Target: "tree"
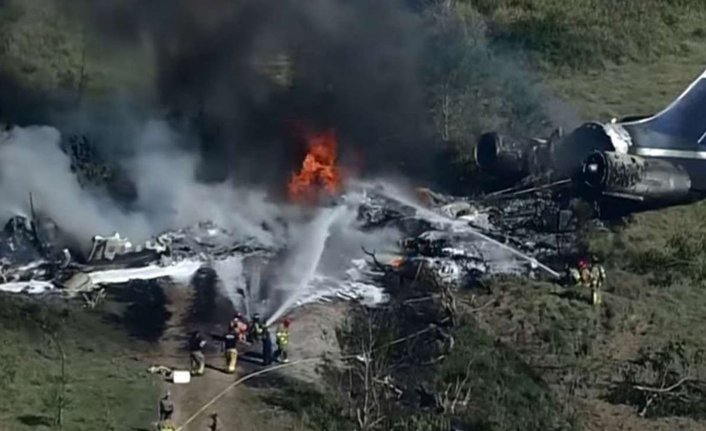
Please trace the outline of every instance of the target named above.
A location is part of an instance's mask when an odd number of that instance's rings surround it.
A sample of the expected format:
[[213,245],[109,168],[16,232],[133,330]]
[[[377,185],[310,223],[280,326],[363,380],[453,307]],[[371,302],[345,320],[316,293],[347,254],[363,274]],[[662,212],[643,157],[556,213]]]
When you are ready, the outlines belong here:
[[361,431],[375,430],[385,417],[381,413],[381,409],[379,393],[377,386],[381,376],[381,372],[384,366],[384,360],[375,352],[374,319],[372,312],[364,306],[362,310],[365,317],[365,327],[359,339],[360,349],[360,355],[358,361],[358,365],[353,368],[352,372],[354,372],[362,387],[362,400],[359,402],[355,412],[358,425]]
[[54,417],[53,424],[54,429],[61,430],[64,424],[64,418],[65,412],[70,403],[67,393],[68,377],[66,371],[66,356],[60,338],[59,330],[50,330],[45,326],[45,333],[55,348],[60,364],[60,374],[57,376],[52,376],[51,381],[52,384],[44,400],[46,411],[53,412]]

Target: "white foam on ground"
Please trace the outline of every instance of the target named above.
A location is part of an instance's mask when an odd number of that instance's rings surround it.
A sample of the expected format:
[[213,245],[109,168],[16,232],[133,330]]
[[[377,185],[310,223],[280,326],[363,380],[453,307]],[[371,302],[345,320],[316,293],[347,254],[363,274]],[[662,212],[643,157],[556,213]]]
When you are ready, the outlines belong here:
[[367,264],[365,259],[355,259],[351,262],[352,267],[347,270],[344,278],[342,279],[331,277],[327,277],[320,274],[315,275],[307,287],[306,291],[302,292],[295,304],[295,308],[307,304],[325,302],[330,302],[337,299],[357,301],[367,306],[372,306],[385,303],[389,300],[389,296],[385,293],[384,288],[371,283],[370,272],[367,268]]
[[316,275],[310,282],[307,291],[302,293],[292,307],[297,308],[307,304],[326,302],[330,302],[337,299],[349,301],[357,301],[368,306],[372,306],[384,303],[389,299],[383,288],[366,282],[351,280],[337,280],[332,278]]
[[197,260],[184,260],[172,265],[166,266],[160,266],[155,264],[140,268],[120,269],[91,272],[87,273],[93,284],[114,284],[125,283],[132,280],[148,280],[166,277],[170,278],[177,282],[184,283],[188,283],[198,269],[202,266],[202,262]]
[[39,294],[54,290],[56,287],[51,282],[45,281],[29,280],[31,281],[4,283],[0,284],[0,291],[11,293],[18,293]]

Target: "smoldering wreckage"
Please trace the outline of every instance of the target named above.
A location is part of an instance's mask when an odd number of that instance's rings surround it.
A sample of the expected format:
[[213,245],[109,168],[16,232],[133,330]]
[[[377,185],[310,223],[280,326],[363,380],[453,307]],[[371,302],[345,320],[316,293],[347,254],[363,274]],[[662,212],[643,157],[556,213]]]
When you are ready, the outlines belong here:
[[[293,174],[289,184],[290,200],[309,203],[306,215],[310,221],[305,258],[294,256],[301,250],[287,241],[285,233],[277,244],[265,243],[256,238],[238,235],[207,220],[192,226],[160,233],[145,243],[135,244],[118,233],[96,232],[89,252],[62,247],[60,226],[41,214],[41,202],[31,202],[32,215],[11,217],[0,236],[1,290],[14,293],[82,295],[88,300],[105,285],[168,277],[185,283],[206,271],[215,271],[223,288],[238,309],[265,313],[272,321],[290,309],[304,303],[338,297],[380,302],[385,300],[383,287],[376,284],[381,271],[393,271],[413,277],[423,270],[450,287],[467,288],[482,285],[484,277],[503,273],[555,278],[563,276],[558,270],[583,253],[577,240],[577,227],[586,221],[597,224],[618,214],[679,203],[701,196],[704,186],[700,144],[703,139],[703,124],[693,121],[706,107],[706,72],[668,107],[654,116],[585,124],[565,135],[560,130],[547,139],[511,139],[494,132],[481,135],[474,154],[480,170],[514,180],[513,187],[475,197],[451,196],[420,188],[411,192],[384,182],[345,181],[337,167],[335,134],[329,131],[312,135],[300,172]],[[364,246],[348,256],[348,270],[333,277],[317,270],[336,218],[344,211],[354,215],[352,227],[360,233],[397,232],[397,241],[381,250],[368,250]],[[281,269],[288,258],[297,269],[296,274]],[[287,221],[280,219],[281,226],[271,231],[287,232]]]
[[[509,272],[544,271],[552,276],[557,273],[536,261],[550,255],[556,247],[556,235],[537,222],[537,215],[549,208],[533,199],[515,200],[512,205],[489,204],[447,196],[427,190],[418,190],[418,195],[402,198],[405,194],[389,184],[350,183],[346,192],[329,201],[312,218],[312,230],[323,226],[319,255],[303,265],[312,267],[313,273],[306,275],[292,274],[296,284],[309,284],[295,292],[278,293],[266,290],[265,283],[292,284],[268,278],[267,262],[281,270],[283,255],[297,251],[291,244],[268,245],[255,238],[245,239],[207,221],[196,225],[161,233],[145,243],[135,244],[118,233],[108,236],[94,235],[89,253],[60,247],[61,228],[50,220],[35,213],[29,219],[18,215],[7,222],[2,233],[2,290],[16,293],[55,294],[84,297],[90,303],[104,285],[128,283],[132,280],[168,277],[184,284],[208,271],[216,271],[224,292],[235,292],[233,302],[244,310],[256,309],[273,317],[276,309],[329,298],[359,299],[373,303],[384,301],[384,293],[375,281],[382,265],[400,272],[419,271],[420,264],[443,280],[459,287],[469,286],[487,274]],[[372,234],[392,228],[402,233],[396,249],[377,250],[360,248],[350,258],[350,267],[337,278],[314,272],[323,252],[327,226],[338,210],[355,214],[355,229]],[[305,234],[315,240],[317,233]],[[268,299],[279,303],[267,305]]]
[[[359,249],[360,255],[352,260],[345,280],[312,277],[310,282],[316,285],[302,291],[292,305],[334,297],[382,301],[385,294],[373,285],[375,277],[382,266],[404,273],[424,269],[458,288],[472,285],[486,274],[544,272],[554,277],[557,273],[537,260],[551,256],[560,241],[547,220],[539,221],[537,216],[547,216],[551,205],[530,199],[516,199],[511,206],[492,205],[447,196],[424,189],[418,189],[418,196],[423,203],[398,198],[399,190],[386,184],[360,184],[325,208],[332,211],[341,205],[356,213],[356,227],[365,233],[394,228],[404,234],[398,249],[376,250]],[[127,283],[132,280],[168,277],[184,283],[205,271],[216,271],[224,283],[243,283],[234,288],[241,297],[243,309],[267,301],[267,294],[252,284],[256,274],[238,274],[236,279],[220,274],[219,268],[235,259],[246,273],[249,268],[262,268],[262,262],[275,261],[286,250],[261,243],[255,238],[244,241],[225,229],[208,222],[160,234],[143,244],[134,244],[116,232],[111,236],[93,236],[91,252],[84,254],[59,247],[51,240],[57,237],[59,227],[47,219],[16,216],[7,222],[2,233],[2,291],[33,294],[60,293],[73,297],[99,290],[102,285]]]

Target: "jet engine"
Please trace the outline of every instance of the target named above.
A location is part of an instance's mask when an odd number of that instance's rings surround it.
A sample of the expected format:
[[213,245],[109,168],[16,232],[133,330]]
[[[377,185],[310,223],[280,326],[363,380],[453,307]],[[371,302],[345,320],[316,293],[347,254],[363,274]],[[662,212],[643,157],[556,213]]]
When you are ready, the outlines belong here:
[[481,135],[475,149],[475,160],[478,167],[485,171],[510,176],[522,177],[530,174],[527,151],[528,145],[524,142],[503,136],[495,132],[490,132]]
[[562,129],[557,129],[546,139],[533,138],[527,139],[517,139],[491,132],[481,135],[475,149],[475,157],[476,163],[482,170],[508,177],[520,178],[530,175],[537,175],[559,179],[563,179],[574,176],[580,169],[585,158],[594,151],[608,151],[614,149],[610,139],[606,134],[602,126],[591,123],[586,123],[564,137]]
[[691,179],[683,167],[665,160],[641,157],[629,154],[606,151],[592,153],[587,157],[582,166],[579,176],[582,184],[604,196],[627,199],[647,204],[652,203],[674,202],[684,200],[689,194],[691,187]]

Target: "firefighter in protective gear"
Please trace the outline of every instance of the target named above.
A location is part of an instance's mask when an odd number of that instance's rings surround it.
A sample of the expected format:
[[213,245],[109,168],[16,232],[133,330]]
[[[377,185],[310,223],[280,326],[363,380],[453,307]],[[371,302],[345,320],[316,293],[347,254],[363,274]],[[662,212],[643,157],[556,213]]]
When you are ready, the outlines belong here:
[[235,373],[237,360],[238,355],[237,346],[238,339],[235,331],[230,331],[224,335],[224,346],[226,365],[226,372],[230,374]]
[[164,397],[160,400],[159,405],[159,418],[160,422],[168,421],[171,420],[174,411],[174,407],[173,403],[171,399],[171,395],[168,390]]
[[289,361],[288,358],[287,348],[289,340],[289,328],[290,322],[288,319],[284,319],[282,323],[278,328],[276,334],[277,351],[275,353],[275,360],[282,363],[286,363]]
[[205,366],[205,358],[203,352],[206,342],[200,334],[199,332],[194,332],[191,337],[190,344],[191,374],[199,376],[204,374]]
[[595,306],[600,305],[602,301],[601,293],[601,289],[605,280],[606,276],[604,267],[596,262],[591,265],[591,272],[590,285],[592,296],[592,304]]
[[240,313],[237,313],[233,319],[229,323],[229,330],[235,333],[237,337],[239,342],[243,343],[247,343],[247,334],[248,326],[243,317]]
[[588,264],[586,260],[580,260],[578,264],[579,274],[580,275],[579,280],[580,285],[589,289],[591,285],[591,271]]
[[566,265],[565,269],[566,273],[566,282],[568,286],[576,286],[580,285],[581,279],[580,271],[577,267]]
[[262,357],[264,366],[268,366],[272,363],[273,357],[272,341],[270,332],[268,327],[264,326],[262,328],[261,340],[262,342]]
[[255,313],[252,318],[252,321],[249,332],[249,337],[252,343],[257,340],[261,340],[264,332],[264,327],[260,319],[259,313]]
[[234,316],[233,319],[230,320],[228,324],[228,330],[230,331],[234,331],[237,327],[238,322],[241,320],[241,315],[238,311]]
[[209,430],[212,431],[219,431],[221,430],[220,423],[218,416],[219,415],[215,412],[210,416],[211,420],[211,424],[209,426]]

